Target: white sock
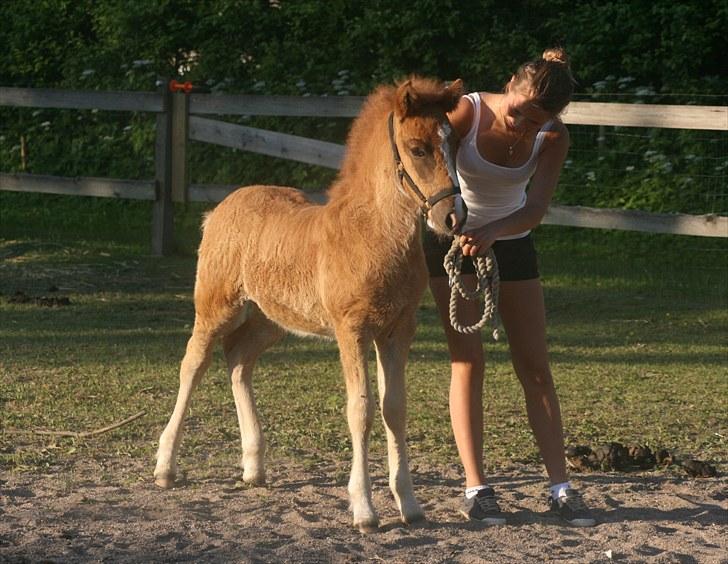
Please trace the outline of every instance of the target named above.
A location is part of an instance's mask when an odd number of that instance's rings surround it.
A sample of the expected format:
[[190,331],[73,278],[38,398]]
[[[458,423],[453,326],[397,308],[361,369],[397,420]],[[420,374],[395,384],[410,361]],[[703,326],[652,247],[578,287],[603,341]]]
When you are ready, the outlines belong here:
[[487,488],[488,486],[484,484],[480,485],[466,488],[465,492],[465,496],[467,500],[472,498],[480,491]]
[[571,489],[571,485],[569,481],[567,481],[562,483],[556,484],[550,486],[550,494],[553,499],[558,499],[564,496],[567,489]]

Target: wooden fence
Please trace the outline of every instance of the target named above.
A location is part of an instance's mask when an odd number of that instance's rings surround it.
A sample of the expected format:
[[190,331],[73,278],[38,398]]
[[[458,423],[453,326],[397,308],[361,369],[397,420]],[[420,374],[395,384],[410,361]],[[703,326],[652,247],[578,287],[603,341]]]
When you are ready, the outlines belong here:
[[[0,173],[0,190],[5,190],[153,200],[152,251],[158,255],[168,254],[173,248],[173,202],[197,201],[218,202],[236,186],[199,185],[188,183],[186,149],[189,140],[217,144],[262,154],[337,169],[340,165],[344,150],[342,145],[228,123],[202,116],[217,115],[261,115],[315,117],[356,117],[364,98],[355,96],[314,97],[227,95],[174,92],[100,92],[45,89],[0,88],[0,106],[87,109],[146,112],[156,113],[155,176],[154,180],[130,180],[99,178],[69,178],[41,175]],[[572,102],[562,117],[566,124],[692,129],[728,131],[728,106],[690,106]],[[728,237],[728,217],[715,215],[659,214],[635,211],[553,205],[543,220],[548,224],[667,233],[713,237]]]

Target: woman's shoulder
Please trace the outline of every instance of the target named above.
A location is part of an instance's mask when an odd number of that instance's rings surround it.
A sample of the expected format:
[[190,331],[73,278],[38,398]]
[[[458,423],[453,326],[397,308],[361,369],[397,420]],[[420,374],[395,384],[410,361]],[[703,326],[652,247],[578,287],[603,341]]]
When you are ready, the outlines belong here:
[[479,118],[481,122],[489,116],[492,116],[496,97],[500,95],[482,91],[474,91],[461,97],[457,107],[448,116],[452,124],[459,133],[461,137],[465,137],[473,130],[474,120]]
[[471,94],[463,95],[459,100],[457,105],[453,111],[448,113],[448,118],[451,124],[462,139],[468,134],[472,125],[475,113],[474,101],[471,98]]
[[568,129],[558,117],[554,117],[546,129],[542,131],[543,139],[541,147],[541,154],[556,155],[560,155],[564,157],[568,151],[570,146],[570,137]]
[[559,117],[554,117],[544,132],[545,139],[551,144],[565,143],[568,145],[570,137],[568,129]]

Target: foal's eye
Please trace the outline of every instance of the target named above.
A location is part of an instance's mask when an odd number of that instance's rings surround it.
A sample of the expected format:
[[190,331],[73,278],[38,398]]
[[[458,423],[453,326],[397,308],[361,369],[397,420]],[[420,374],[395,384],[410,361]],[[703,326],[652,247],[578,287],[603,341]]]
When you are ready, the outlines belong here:
[[421,158],[425,157],[427,153],[426,152],[422,147],[416,146],[415,147],[411,147],[410,150],[411,154],[416,158]]

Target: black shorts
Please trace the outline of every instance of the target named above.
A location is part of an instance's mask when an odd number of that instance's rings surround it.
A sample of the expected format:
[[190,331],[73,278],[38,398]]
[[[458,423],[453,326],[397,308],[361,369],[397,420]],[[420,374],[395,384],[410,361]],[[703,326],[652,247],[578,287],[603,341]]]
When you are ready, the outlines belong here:
[[[537,253],[530,233],[522,238],[496,241],[492,246],[498,265],[500,281],[519,281],[539,278]],[[451,246],[452,240],[440,238],[428,229],[424,229],[423,244],[430,277],[438,277],[447,276],[443,263],[444,258]],[[462,274],[475,274],[475,268],[471,257],[463,257]]]

